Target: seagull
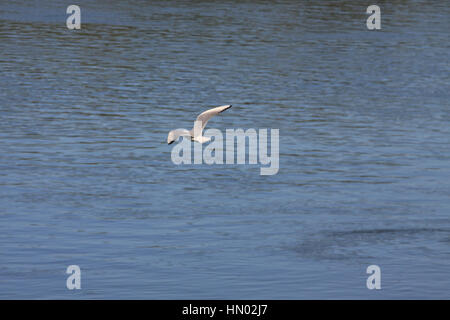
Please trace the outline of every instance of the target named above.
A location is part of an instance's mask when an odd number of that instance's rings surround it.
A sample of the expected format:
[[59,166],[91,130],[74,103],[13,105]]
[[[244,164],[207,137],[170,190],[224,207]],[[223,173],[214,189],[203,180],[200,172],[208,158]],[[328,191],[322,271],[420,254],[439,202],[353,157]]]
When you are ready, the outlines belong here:
[[232,107],[232,105],[226,105],[210,109],[204,112],[199,115],[194,123],[194,127],[190,130],[182,129],[176,129],[169,132],[167,140],[167,144],[171,144],[181,136],[186,136],[191,138],[191,141],[195,141],[200,143],[204,143],[209,142],[212,138],[202,136],[202,132],[206,125],[209,119],[218,114]]

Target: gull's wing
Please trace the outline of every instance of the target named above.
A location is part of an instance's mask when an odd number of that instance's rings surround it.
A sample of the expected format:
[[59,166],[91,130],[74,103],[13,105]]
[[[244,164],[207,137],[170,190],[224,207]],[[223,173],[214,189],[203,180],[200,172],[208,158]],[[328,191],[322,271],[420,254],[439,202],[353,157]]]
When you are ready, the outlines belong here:
[[209,119],[210,119],[214,116],[232,107],[232,105],[226,105],[222,106],[210,109],[200,114],[197,118],[194,124],[194,127],[192,132],[194,137],[203,135],[202,134],[202,132],[206,125]]
[[187,136],[191,137],[191,132],[185,129],[176,129],[169,132],[167,140],[167,143],[170,144],[177,140],[179,136]]

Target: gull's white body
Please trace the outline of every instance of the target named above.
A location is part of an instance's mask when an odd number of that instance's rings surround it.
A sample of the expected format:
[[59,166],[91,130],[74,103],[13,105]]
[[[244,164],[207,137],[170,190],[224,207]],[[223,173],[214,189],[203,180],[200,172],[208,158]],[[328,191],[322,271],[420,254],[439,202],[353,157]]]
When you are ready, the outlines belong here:
[[203,129],[204,129],[209,119],[218,114],[232,107],[230,105],[226,105],[207,110],[199,115],[194,123],[194,127],[190,130],[182,129],[178,129],[170,131],[168,135],[167,143],[170,144],[177,140],[180,136],[184,136],[191,137],[191,140],[201,143],[209,142],[211,138],[202,136]]

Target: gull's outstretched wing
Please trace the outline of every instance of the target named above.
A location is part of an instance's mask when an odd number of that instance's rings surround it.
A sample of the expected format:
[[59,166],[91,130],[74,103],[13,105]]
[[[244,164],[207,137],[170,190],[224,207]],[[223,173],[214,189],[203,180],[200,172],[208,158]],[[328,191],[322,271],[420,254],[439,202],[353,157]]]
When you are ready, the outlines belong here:
[[226,106],[222,106],[210,109],[200,114],[197,118],[194,124],[194,127],[192,131],[192,136],[196,137],[202,135],[202,132],[206,125],[209,119],[210,119],[214,116],[232,107],[232,105],[224,105]]
[[169,132],[167,140],[167,143],[170,144],[177,140],[179,136],[187,136],[191,137],[191,132],[185,129],[176,129]]

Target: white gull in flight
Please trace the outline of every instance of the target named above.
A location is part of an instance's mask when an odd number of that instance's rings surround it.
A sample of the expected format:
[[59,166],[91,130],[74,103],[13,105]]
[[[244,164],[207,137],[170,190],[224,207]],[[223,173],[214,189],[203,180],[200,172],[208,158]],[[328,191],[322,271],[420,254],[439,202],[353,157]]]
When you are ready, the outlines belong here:
[[183,129],[179,129],[173,130],[169,132],[167,140],[168,144],[170,144],[177,140],[180,136],[184,136],[191,137],[191,140],[201,143],[209,142],[212,138],[202,136],[203,129],[204,129],[209,119],[218,114],[230,108],[233,105],[226,105],[210,109],[204,112],[199,115],[194,123],[193,129],[189,130]]

